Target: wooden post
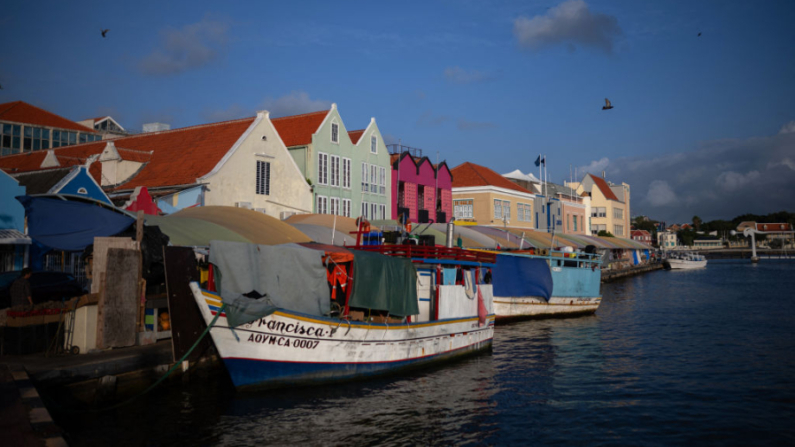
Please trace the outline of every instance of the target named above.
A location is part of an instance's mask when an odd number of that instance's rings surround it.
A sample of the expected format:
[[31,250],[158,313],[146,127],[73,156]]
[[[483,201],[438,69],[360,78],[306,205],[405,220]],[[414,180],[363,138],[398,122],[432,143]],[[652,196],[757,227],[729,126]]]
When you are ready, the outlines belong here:
[[141,243],[143,236],[144,213],[141,209],[137,212],[136,231],[136,240],[139,251],[141,248]]

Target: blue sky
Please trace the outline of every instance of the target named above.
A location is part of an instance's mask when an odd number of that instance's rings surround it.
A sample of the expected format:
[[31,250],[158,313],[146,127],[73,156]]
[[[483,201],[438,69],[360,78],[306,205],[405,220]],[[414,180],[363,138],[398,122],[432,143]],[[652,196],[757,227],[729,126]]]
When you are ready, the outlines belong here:
[[[140,129],[144,122],[160,121],[179,127],[247,116],[265,108],[277,116],[324,109],[336,102],[348,130],[364,128],[373,116],[387,140],[421,148],[433,159],[438,155],[452,166],[468,161],[505,173],[517,169],[538,174],[532,163],[539,154],[546,154],[550,180],[561,183],[575,167],[578,173],[606,171],[608,180],[632,185],[631,212],[670,222],[689,221],[694,214],[706,220],[795,209],[795,1],[556,1],[294,2],[127,2],[28,2],[6,1],[0,21],[0,102],[23,100],[74,120],[110,114],[128,129]],[[601,111],[605,96],[613,102],[614,110]],[[111,29],[103,40],[99,29]]]

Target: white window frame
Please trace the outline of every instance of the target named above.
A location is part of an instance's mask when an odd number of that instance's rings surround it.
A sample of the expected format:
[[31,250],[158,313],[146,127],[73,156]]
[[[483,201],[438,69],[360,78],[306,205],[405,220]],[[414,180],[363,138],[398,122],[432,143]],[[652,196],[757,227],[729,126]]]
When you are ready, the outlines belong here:
[[331,142],[337,144],[339,144],[339,125],[336,121],[332,121],[331,126]]
[[502,204],[503,213],[503,217],[506,219],[510,219],[511,217],[511,202],[509,201],[503,201]]
[[317,196],[316,203],[316,208],[317,214],[328,214],[328,197],[324,196]]
[[499,199],[494,199],[494,219],[502,219],[502,201]]
[[258,160],[256,162],[256,169],[255,190],[256,194],[261,195],[269,195],[270,191],[270,162]]
[[342,187],[345,189],[351,189],[351,159],[347,158],[342,158]]
[[380,167],[379,170],[379,194],[385,196],[386,194],[386,170],[384,167]]
[[379,217],[381,220],[385,220],[386,218],[386,205],[384,204],[379,204]]
[[375,154],[377,154],[377,137],[374,135],[372,135],[371,138],[371,142],[370,153]]
[[361,205],[361,216],[366,219],[369,219],[368,212],[369,214],[369,208],[368,203],[363,201]]
[[328,185],[328,153],[318,152],[318,184],[323,185]]
[[517,220],[521,222],[524,221],[524,204],[522,203],[517,203]]
[[329,214],[341,215],[340,214],[340,198],[338,197],[330,197],[329,200]]
[[367,163],[363,162],[362,163],[362,192],[369,192],[369,168]]
[[613,209],[614,213],[614,219],[623,219],[623,209],[619,208],[615,208]]
[[378,208],[378,204],[376,203],[371,203],[370,206],[370,219],[372,220],[376,220]]
[[342,215],[346,217],[351,217],[351,200],[349,199],[342,199]]
[[334,186],[336,187],[340,186],[340,157],[337,155],[331,155],[330,158],[331,162],[330,167],[330,186]]
[[374,165],[370,165],[370,192],[374,194],[378,194],[378,166],[373,164]]

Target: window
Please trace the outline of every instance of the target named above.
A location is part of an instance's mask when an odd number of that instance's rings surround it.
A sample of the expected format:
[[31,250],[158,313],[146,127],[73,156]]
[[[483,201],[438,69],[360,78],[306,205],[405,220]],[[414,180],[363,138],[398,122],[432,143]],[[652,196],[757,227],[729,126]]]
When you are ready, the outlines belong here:
[[339,128],[338,124],[333,122],[331,126],[331,140],[334,144],[339,142]]
[[494,202],[494,219],[501,219],[502,217],[502,201],[500,200],[495,199]]
[[604,224],[594,224],[596,225],[591,225],[591,231],[593,235],[597,235],[599,231],[606,231],[606,225]]
[[524,221],[524,204],[520,203],[518,203],[517,206],[517,217],[518,221]]
[[606,217],[606,208],[604,207],[593,207],[591,217]]
[[316,210],[317,214],[328,214],[328,198],[323,196],[318,196],[317,199],[317,208]]
[[457,219],[469,219],[473,218],[473,202],[470,198],[466,200],[454,200],[454,217]]
[[339,215],[340,211],[340,198],[336,197],[331,197],[329,200],[329,213],[335,215]]
[[376,154],[377,152],[377,138],[374,134],[372,137],[371,135],[371,147],[370,149],[371,153]]
[[330,184],[332,186],[339,186],[340,176],[340,157],[336,155],[331,155],[330,159],[331,163]]
[[351,160],[348,158],[342,158],[342,187],[346,189],[351,189]]
[[349,199],[342,199],[342,215],[346,217],[351,217],[351,200]]
[[270,163],[262,161],[257,161],[256,168],[256,194],[263,195],[269,195],[270,189]]
[[24,126],[23,137],[24,135],[23,142],[23,151],[27,152],[32,150],[32,128],[28,126]]
[[530,204],[525,204],[525,219],[523,219],[527,222],[532,222],[532,208]]
[[318,153],[318,184],[324,185],[328,185],[328,154],[322,153]]
[[377,171],[378,167],[375,165],[370,165],[370,192],[373,193],[378,193],[378,184]]
[[362,165],[362,176],[361,174],[362,182],[362,192],[367,192],[369,191],[369,187],[368,174],[369,173],[368,164],[363,162]]
[[368,215],[369,207],[367,202],[362,202],[361,211],[361,216],[365,218],[365,219],[369,219],[369,213]]
[[509,219],[511,218],[510,207],[511,203],[508,201],[503,201],[502,204],[503,211],[503,215],[505,219]]
[[370,206],[370,219],[374,220],[378,218],[377,216],[379,215],[377,214],[378,208],[378,204],[374,203],[371,203]]
[[576,232],[578,230],[577,219],[578,216],[576,215],[573,216],[574,231]]
[[385,186],[386,178],[386,170],[384,167],[380,167],[379,185],[379,194],[382,195],[386,195],[386,190]]
[[386,208],[385,204],[380,204],[379,207],[379,218],[382,220],[386,219]]
[[614,228],[614,235],[617,236],[623,236],[623,225],[615,225]]
[[619,208],[614,208],[614,218],[619,219],[623,219],[623,210]]

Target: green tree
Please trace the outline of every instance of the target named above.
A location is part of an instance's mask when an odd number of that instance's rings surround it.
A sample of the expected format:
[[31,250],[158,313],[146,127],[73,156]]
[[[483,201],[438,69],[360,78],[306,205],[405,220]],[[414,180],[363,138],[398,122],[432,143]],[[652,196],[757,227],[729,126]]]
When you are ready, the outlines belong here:
[[604,230],[600,230],[597,235],[597,236],[604,237],[614,237],[614,235],[608,231]]
[[692,220],[693,226],[697,232],[698,231],[699,231],[702,221],[700,217],[696,215],[697,216],[693,216]]

